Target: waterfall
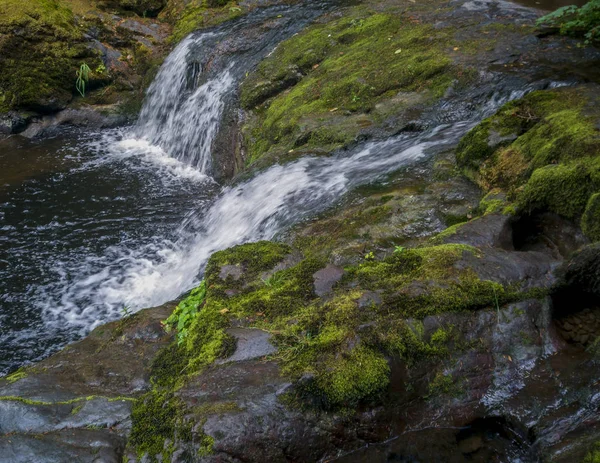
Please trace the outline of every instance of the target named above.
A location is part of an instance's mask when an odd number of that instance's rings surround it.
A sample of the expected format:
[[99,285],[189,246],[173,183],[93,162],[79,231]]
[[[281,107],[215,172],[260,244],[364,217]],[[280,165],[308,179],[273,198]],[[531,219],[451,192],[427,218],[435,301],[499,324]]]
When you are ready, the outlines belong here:
[[165,154],[204,173],[209,173],[211,166],[211,149],[218,130],[224,107],[223,97],[229,92],[234,82],[229,67],[210,80],[198,85],[203,75],[202,65],[189,59],[193,48],[200,50],[216,37],[217,33],[206,33],[199,36],[190,35],[179,44],[164,62],[149,89],[134,132],[134,138],[146,141],[151,145],[160,147]]

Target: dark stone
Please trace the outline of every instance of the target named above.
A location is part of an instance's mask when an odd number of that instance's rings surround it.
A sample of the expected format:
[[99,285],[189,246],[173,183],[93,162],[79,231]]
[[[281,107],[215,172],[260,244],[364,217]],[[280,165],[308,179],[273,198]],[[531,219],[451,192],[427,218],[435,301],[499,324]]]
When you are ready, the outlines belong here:
[[313,275],[314,283],[314,291],[317,296],[322,297],[331,293],[335,284],[340,281],[344,273],[343,269],[334,265],[328,264],[325,268],[319,270]]
[[267,356],[276,352],[276,348],[270,343],[271,335],[263,330],[243,328],[231,328],[226,331],[236,339],[236,349],[233,355],[216,363],[221,363],[238,362]]

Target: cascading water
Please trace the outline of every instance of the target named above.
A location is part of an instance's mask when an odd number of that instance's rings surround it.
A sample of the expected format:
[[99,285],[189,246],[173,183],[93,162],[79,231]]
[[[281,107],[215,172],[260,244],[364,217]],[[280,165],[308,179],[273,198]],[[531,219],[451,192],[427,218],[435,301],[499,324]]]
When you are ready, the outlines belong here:
[[203,44],[219,35],[209,32],[197,38],[190,36],[183,40],[168,57],[150,87],[137,124],[134,130],[134,136],[164,150],[167,155],[185,164],[196,168],[201,172],[209,172],[211,163],[211,148],[218,129],[224,106],[224,96],[231,88],[234,82],[228,68],[215,78],[209,80],[198,86],[198,81],[203,75],[199,63],[190,68],[188,58],[193,48],[202,49]]
[[[480,95],[460,109],[447,109],[441,102],[431,130],[402,134],[385,141],[370,143],[328,158],[305,157],[285,166],[273,166],[245,183],[221,189],[210,179],[212,147],[219,132],[219,122],[235,100],[240,79],[281,41],[319,14],[319,9],[314,5],[261,9],[212,32],[191,35],[179,44],[166,60],[150,89],[138,122],[133,128],[86,134],[63,149],[63,160],[50,174],[27,180],[5,198],[0,188],[0,217],[5,222],[0,240],[0,262],[9,264],[0,272],[0,373],[35,359],[88,332],[93,327],[120,316],[124,307],[134,310],[157,305],[176,298],[196,284],[211,253],[244,242],[272,238],[291,225],[320,212],[358,185],[376,181],[388,174],[455,143],[475,121],[509,99],[520,97],[529,89],[503,93],[486,106],[489,96]],[[245,27],[270,22],[251,43],[242,35]],[[48,154],[42,150],[37,156],[43,160]]]

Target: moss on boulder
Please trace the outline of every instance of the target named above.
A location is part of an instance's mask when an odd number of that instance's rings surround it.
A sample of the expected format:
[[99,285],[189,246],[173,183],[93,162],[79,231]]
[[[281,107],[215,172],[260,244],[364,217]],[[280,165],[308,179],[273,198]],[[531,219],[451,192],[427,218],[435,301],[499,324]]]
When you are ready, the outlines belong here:
[[[597,126],[600,115],[597,111],[597,92],[594,85],[580,87],[534,92],[521,99],[504,105],[496,114],[485,120],[465,135],[458,145],[456,153],[457,161],[467,175],[476,181],[485,193],[504,194],[508,198],[503,210],[512,211],[511,203],[519,212],[550,211],[576,221],[580,219],[592,194],[600,191],[600,136]],[[488,211],[490,204],[481,204],[480,209]]]
[[203,28],[212,27],[226,21],[242,15],[248,11],[248,6],[240,5],[236,0],[193,0],[185,2],[181,0],[170,0],[167,5],[161,16],[173,24],[173,31],[168,40],[172,43],[176,43],[180,41],[189,34],[195,30]]
[[582,229],[585,235],[592,241],[600,241],[600,193],[595,193],[590,197],[581,221]]
[[255,110],[255,116],[245,128],[250,164],[261,158],[291,158],[298,152],[306,148],[329,152],[352,141],[363,128],[380,123],[390,111],[397,113],[410,106],[439,98],[452,83],[465,77],[443,50],[450,31],[414,23],[409,18],[396,15],[371,12],[361,6],[346,11],[344,17],[311,27],[282,43],[241,85],[241,99],[243,107]]
[[95,52],[88,48],[72,12],[68,7],[56,0],[40,0],[33,2],[23,2],[16,0],[0,0],[0,54],[3,58],[3,71],[0,76],[0,112],[16,109],[34,110],[43,112],[61,109],[70,101],[75,90],[76,72],[82,63],[88,64],[93,71],[101,62]]

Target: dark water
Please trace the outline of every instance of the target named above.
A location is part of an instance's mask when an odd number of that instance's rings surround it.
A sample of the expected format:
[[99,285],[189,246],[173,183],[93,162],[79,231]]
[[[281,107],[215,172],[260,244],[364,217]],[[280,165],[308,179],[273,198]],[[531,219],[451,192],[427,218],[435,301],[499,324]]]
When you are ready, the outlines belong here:
[[[96,293],[83,277],[118,278],[119,261],[127,259],[135,250],[150,250],[175,238],[177,227],[189,211],[201,208],[217,191],[216,185],[198,173],[177,165],[162,165],[149,158],[109,156],[95,145],[100,135],[66,132],[56,138],[33,142],[16,136],[0,142],[0,374],[11,367],[40,357],[56,346],[95,325],[114,317],[115,313],[97,302],[108,296]],[[55,316],[54,310],[61,310],[61,316]]]

